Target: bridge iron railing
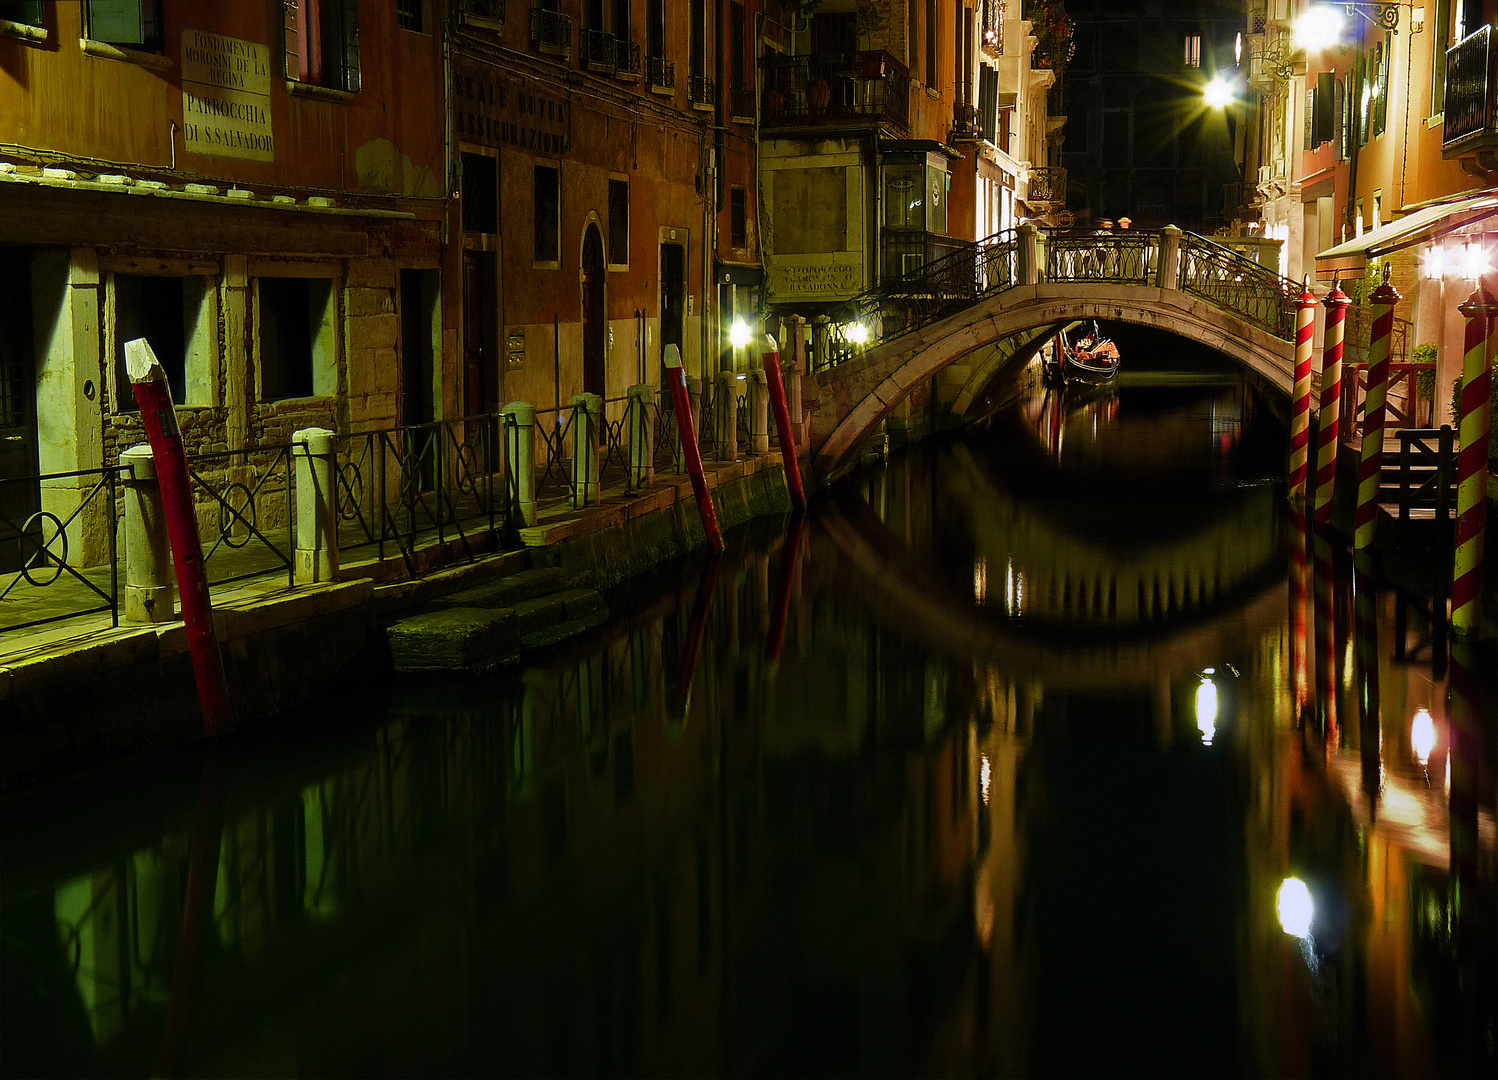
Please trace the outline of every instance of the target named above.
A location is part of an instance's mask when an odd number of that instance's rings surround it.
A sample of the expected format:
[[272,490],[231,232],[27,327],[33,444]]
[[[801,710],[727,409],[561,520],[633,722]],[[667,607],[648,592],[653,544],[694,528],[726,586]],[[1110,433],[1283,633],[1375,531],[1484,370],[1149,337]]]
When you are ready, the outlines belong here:
[[1199,235],[1186,233],[1181,239],[1178,285],[1182,290],[1196,294],[1232,311],[1253,324],[1284,340],[1294,340],[1296,303],[1303,286],[1242,255]]

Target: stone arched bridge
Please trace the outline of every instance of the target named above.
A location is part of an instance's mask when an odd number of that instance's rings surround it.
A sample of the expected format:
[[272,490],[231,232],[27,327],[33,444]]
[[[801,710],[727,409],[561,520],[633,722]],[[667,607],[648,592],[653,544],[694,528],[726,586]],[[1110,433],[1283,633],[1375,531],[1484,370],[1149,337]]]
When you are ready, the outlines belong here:
[[1048,232],[1026,225],[994,236],[849,301],[833,316],[822,351],[827,358],[804,389],[811,408],[812,463],[823,476],[837,473],[868,434],[916,387],[966,356],[985,349],[986,360],[974,367],[958,397],[957,413],[1008,368],[1017,370],[1043,341],[1072,321],[1098,319],[1155,327],[1211,347],[1240,362],[1268,386],[1288,395],[1293,383],[1294,319],[1301,286],[1210,240],[1169,226],[1157,233],[1127,232],[1080,235]]

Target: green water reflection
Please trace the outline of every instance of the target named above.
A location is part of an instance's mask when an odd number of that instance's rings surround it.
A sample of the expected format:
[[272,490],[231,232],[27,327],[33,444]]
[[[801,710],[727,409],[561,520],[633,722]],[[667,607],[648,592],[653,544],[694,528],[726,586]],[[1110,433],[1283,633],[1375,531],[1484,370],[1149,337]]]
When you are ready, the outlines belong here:
[[[0,806],[0,1069],[7,1075],[637,1075],[1482,1074],[1494,1065],[1493,669],[1448,643],[1438,611],[1375,586],[1329,549],[1308,545],[1275,484],[1281,436],[1241,389],[1035,403],[966,438],[870,470],[789,535],[746,539],[717,566],[696,565],[612,604],[630,613],[584,644],[508,678],[365,681],[258,736],[143,759]],[[1306,939],[1282,930],[1276,896],[1288,876],[1305,880],[1316,909]],[[1434,746],[1411,724],[1418,707],[1430,710]]]

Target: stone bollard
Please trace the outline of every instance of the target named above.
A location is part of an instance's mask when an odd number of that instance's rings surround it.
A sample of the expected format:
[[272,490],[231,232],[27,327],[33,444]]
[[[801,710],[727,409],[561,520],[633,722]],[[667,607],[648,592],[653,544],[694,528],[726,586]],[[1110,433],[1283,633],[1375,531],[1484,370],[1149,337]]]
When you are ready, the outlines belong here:
[[1019,240],[1017,253],[1018,259],[1018,285],[1036,285],[1040,278],[1040,264],[1039,231],[1033,223],[1025,222],[1018,227]]
[[337,471],[334,433],[321,427],[296,430],[292,437],[292,451],[294,459],[295,519],[295,580],[297,584],[329,583],[337,580],[339,565],[337,528],[338,518],[336,482]]
[[628,391],[629,407],[629,490],[634,491],[650,486],[654,479],[654,388],[646,384],[632,386]]
[[506,479],[509,488],[509,498],[519,526],[534,527],[537,522],[537,510],[535,494],[535,407],[525,402],[516,401],[506,404],[502,410],[505,438]]
[[738,407],[745,376],[729,371],[719,371],[715,419],[717,424],[716,439],[719,460],[736,461],[739,455],[738,436]]
[[1161,243],[1158,288],[1173,290],[1179,289],[1180,245],[1182,230],[1173,225],[1166,225],[1161,231]]
[[124,482],[125,575],[125,620],[134,623],[171,622],[175,617],[175,594],[171,573],[172,557],[161,492],[150,447],[143,443],[120,453],[120,463],[128,469]]
[[584,393],[572,397],[573,415],[573,451],[572,470],[573,506],[580,509],[600,501],[599,438],[602,422],[603,400],[598,394]]
[[769,453],[769,392],[767,374],[761,370],[753,372],[749,381],[751,452],[757,455]]

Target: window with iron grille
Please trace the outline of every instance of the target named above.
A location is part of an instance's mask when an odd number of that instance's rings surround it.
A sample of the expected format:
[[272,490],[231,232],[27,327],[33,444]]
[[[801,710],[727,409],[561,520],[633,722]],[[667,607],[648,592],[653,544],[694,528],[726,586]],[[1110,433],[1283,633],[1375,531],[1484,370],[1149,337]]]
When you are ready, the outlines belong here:
[[86,32],[89,39],[112,45],[152,52],[161,52],[164,44],[164,23],[162,13],[162,0],[88,0],[86,7],[87,18]]
[[358,0],[284,0],[284,69],[287,80],[353,93],[358,92],[361,86],[358,10]]
[[424,0],[396,0],[396,15],[398,28],[418,32],[423,31],[423,6]]

